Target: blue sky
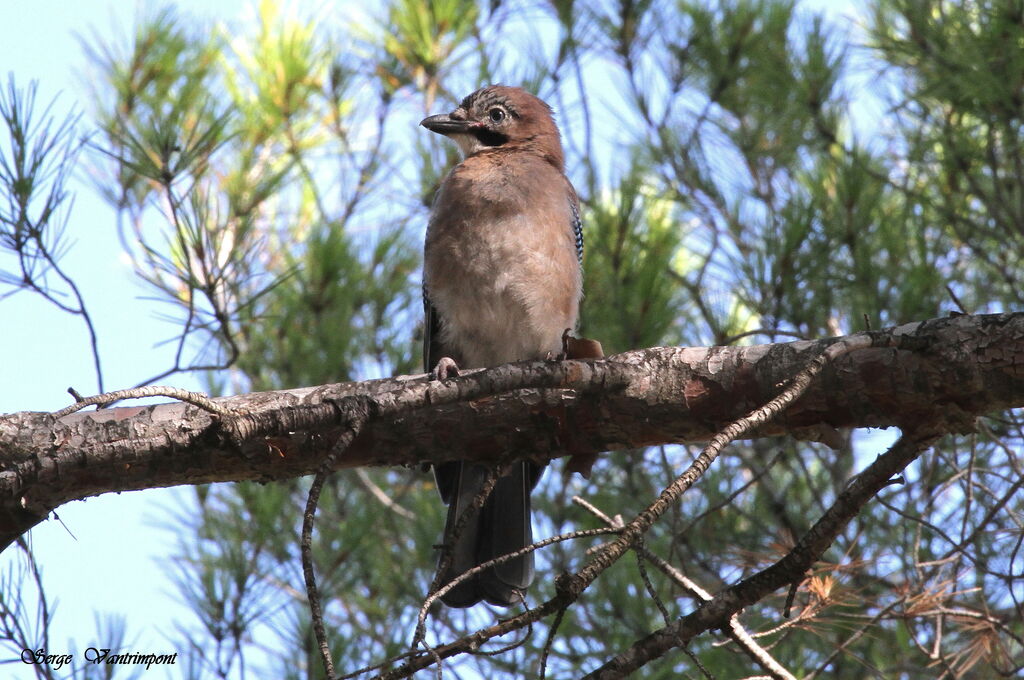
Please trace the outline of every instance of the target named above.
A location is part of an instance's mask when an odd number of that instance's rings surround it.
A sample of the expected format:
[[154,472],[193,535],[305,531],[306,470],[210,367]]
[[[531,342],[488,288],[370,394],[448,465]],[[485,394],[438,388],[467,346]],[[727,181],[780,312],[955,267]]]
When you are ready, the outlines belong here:
[[[94,616],[121,613],[126,616],[131,650],[158,653],[176,651],[164,634],[172,634],[177,624],[191,625],[193,620],[179,600],[162,565],[175,544],[173,533],[155,525],[190,497],[188,488],[107,495],[67,505],[58,510],[64,526],[51,520],[30,532],[48,592],[58,602],[49,652],[66,654],[72,637],[78,649],[109,644],[95,635]],[[168,367],[174,347],[160,343],[173,336],[174,328],[158,319],[120,253],[113,213],[81,177],[76,182],[78,190],[68,232],[74,244],[63,261],[68,273],[77,281],[97,324],[107,389],[130,386]],[[82,50],[74,35],[95,29],[110,40],[118,27],[122,35],[131,25],[136,3],[111,0],[0,0],[0,74],[5,88],[9,71],[23,88],[32,78],[39,81],[38,104],[46,104],[57,95],[56,114],[84,105]],[[83,393],[95,393],[96,385],[84,325],[29,293],[23,292],[0,300],[0,357],[0,412],[59,409],[71,401],[65,390],[71,385]],[[225,19],[240,17],[249,3],[242,0],[182,0],[174,4],[186,13]],[[16,662],[0,666],[2,676],[16,679],[34,677],[31,668]],[[816,0],[805,5],[830,10],[849,9],[849,4]],[[197,389],[197,380],[181,375],[170,380],[176,386]],[[10,550],[0,556],[0,569],[17,556]],[[150,671],[145,677],[163,677],[163,671]],[[11,264],[0,256],[0,269]],[[180,677],[180,667],[170,677]]]

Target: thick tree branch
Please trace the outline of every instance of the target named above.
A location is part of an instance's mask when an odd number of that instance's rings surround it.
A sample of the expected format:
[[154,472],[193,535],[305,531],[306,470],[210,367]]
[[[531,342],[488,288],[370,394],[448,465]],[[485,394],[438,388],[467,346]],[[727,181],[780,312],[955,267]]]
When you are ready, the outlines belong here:
[[[638,350],[595,361],[523,362],[470,373],[442,384],[416,376],[245,395],[213,400],[236,415],[227,418],[181,403],[77,413],[58,419],[47,413],[24,412],[0,417],[0,545],[5,546],[64,502],[107,492],[219,481],[283,479],[313,473],[359,412],[368,407],[371,417],[362,433],[336,460],[336,466],[405,465],[459,459],[491,460],[513,450],[542,461],[569,454],[584,456],[607,450],[673,442],[705,441],[724,425],[771,398],[785,382],[835,339],[737,348],[657,348]],[[873,347],[848,354],[826,368],[804,395],[755,437],[788,433],[807,438],[827,437],[831,427],[907,427],[922,422],[936,423],[944,431],[969,431],[976,416],[1024,405],[1024,313],[938,319],[871,334]]]

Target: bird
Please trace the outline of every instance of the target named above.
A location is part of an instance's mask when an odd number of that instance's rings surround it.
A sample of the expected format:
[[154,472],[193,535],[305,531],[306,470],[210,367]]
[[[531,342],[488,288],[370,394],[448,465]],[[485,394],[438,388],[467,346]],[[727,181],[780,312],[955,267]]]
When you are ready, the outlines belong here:
[[[436,194],[425,237],[423,275],[425,322],[423,349],[425,369],[441,380],[464,368],[490,367],[516,361],[558,357],[563,347],[563,333],[576,327],[582,295],[583,236],[579,197],[565,173],[563,148],[552,110],[543,100],[521,88],[490,84],[465,97],[451,113],[427,116],[420,125],[455,142],[463,158],[443,180]],[[480,510],[469,516],[457,536],[454,531],[460,516],[482,490],[492,468],[477,462],[453,461],[433,466],[437,488],[448,507],[437,583],[444,586],[457,576],[493,558],[512,553],[532,543],[530,494],[543,472],[543,466],[529,461],[515,462],[504,470]],[[523,601],[523,594],[535,577],[534,556],[531,552],[487,569],[452,588],[440,600],[449,607],[469,607],[481,602],[507,607]]]

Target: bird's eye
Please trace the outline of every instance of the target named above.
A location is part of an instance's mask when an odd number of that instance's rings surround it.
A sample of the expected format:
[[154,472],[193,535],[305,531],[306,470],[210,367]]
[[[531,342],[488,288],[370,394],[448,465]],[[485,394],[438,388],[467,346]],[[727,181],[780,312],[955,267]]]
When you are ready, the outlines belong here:
[[505,117],[505,112],[501,109],[496,107],[491,109],[488,113],[489,117],[493,123],[500,123]]

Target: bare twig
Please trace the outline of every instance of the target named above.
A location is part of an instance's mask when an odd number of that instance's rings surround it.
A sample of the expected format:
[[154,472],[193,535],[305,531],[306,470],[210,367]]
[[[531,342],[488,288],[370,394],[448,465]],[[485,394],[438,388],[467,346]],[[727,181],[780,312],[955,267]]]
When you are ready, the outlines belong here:
[[871,335],[859,334],[850,336],[829,346],[792,380],[790,386],[766,404],[727,426],[715,435],[689,467],[664,490],[656,501],[649,506],[624,528],[622,535],[589,563],[577,576],[584,588],[613,563],[670,507],[707,470],[727,444],[752,429],[769,421],[805,391],[814,378],[827,363],[848,352],[872,346]]
[[567,607],[558,610],[552,623],[549,627],[547,636],[543,646],[541,655],[539,676],[540,680],[544,680],[546,676],[547,662],[555,637],[564,617]]
[[461,574],[429,595],[420,609],[415,640],[420,642],[424,633],[425,621],[430,606],[457,585],[492,567],[522,556],[549,545],[570,540],[608,534],[618,533],[619,529],[611,528],[602,528],[598,529],[582,530],[554,536],[533,543],[515,552],[506,554],[484,562]]
[[366,471],[362,468],[357,468],[355,472],[358,479],[365,489],[386,508],[394,512],[402,518],[410,520],[415,518],[415,514],[396,502],[389,496],[371,479]]
[[814,680],[818,675],[823,673],[828,666],[848,647],[861,637],[894,609],[905,601],[905,597],[897,600],[891,603],[880,611],[861,627],[837,646],[832,652],[819,666],[806,676],[805,680]]
[[[421,615],[425,616],[425,612],[433,601],[432,597],[439,592],[448,593],[456,583],[463,582],[465,578],[460,577],[445,585],[440,581],[450,568],[453,557],[453,547],[471,520],[478,514],[493,490],[502,471],[503,466],[499,465],[490,469],[479,492],[475,495],[470,504],[458,517],[450,535],[445,537],[447,542],[442,547],[442,551],[434,579],[429,588],[428,596],[421,610]],[[413,640],[414,646],[421,641],[424,630],[422,617]],[[479,570],[472,570],[472,573],[479,573]]]
[[58,419],[78,411],[91,405],[105,404],[124,399],[134,399],[161,396],[173,398],[193,405],[215,414],[223,416],[234,415],[231,411],[220,406],[205,394],[167,386],[146,386],[114,391],[80,399],[77,395],[75,403],[51,414]]
[[[734,614],[729,620],[728,626],[723,629],[727,636],[739,645],[742,650],[770,674],[771,680],[796,680],[794,676],[769,654],[746,630],[739,621],[738,615]],[[668,562],[648,549],[645,545],[639,544],[633,548],[639,556],[648,561],[694,598],[702,602],[711,601],[712,595]],[[573,501],[607,523],[611,527],[621,526],[621,520],[615,521],[584,499],[574,495]],[[666,623],[671,623],[666,616]]]
[[638,569],[642,581],[648,593],[658,609],[666,625],[670,625],[672,620],[667,608],[650,579],[645,564],[646,555],[650,553],[646,546],[643,536],[639,536],[634,547],[634,552],[636,556]]
[[831,544],[835,537],[872,497],[887,485],[892,476],[902,471],[940,436],[926,424],[922,434],[906,434],[888,451],[880,456],[849,484],[837,498],[835,502],[815,524],[797,543],[792,550],[774,564],[734,585],[722,590],[702,606],[675,622],[637,641],[610,661],[586,676],[587,680],[605,680],[624,677],[670,649],[684,644],[699,633],[714,627],[719,627],[733,615],[773,591],[787,584],[810,567]]
[[335,671],[323,621],[323,612],[313,567],[311,543],[313,526],[316,509],[323,485],[333,469],[336,458],[344,452],[358,434],[369,418],[370,414],[369,402],[367,400],[365,410],[353,418],[330,452],[325,458],[317,472],[311,485],[303,518],[300,547],[303,571],[312,619],[313,628],[324,665],[325,673],[328,680],[335,680]]

